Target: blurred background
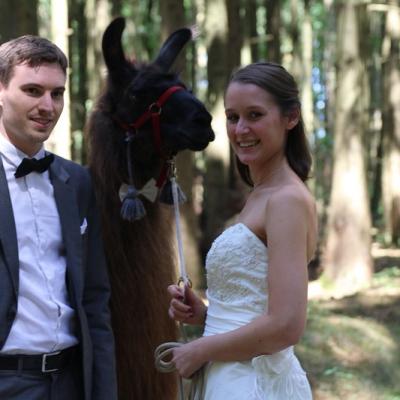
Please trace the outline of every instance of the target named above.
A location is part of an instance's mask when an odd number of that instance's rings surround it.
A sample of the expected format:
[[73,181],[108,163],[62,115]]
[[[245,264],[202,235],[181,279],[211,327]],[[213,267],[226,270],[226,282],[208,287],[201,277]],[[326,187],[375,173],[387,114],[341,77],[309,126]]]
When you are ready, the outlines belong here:
[[359,0],[80,0],[0,0],[0,43],[26,33],[42,35],[54,41],[69,55],[70,63],[66,107],[47,148],[82,164],[86,164],[85,123],[95,101],[102,89],[105,73],[101,52],[102,33],[113,17],[123,15],[128,22],[123,38],[126,55],[139,61],[153,60],[166,36],[179,27],[197,25],[200,36],[189,45],[175,67],[192,90],[205,103],[212,114],[216,139],[203,153],[181,153],[178,160],[178,178],[189,200],[182,208],[186,262],[196,288],[204,291],[204,260],[208,248],[220,231],[235,218],[250,190],[238,178],[225,132],[223,93],[228,78],[235,68],[253,61],[267,60],[282,63],[296,78],[300,90],[305,124],[314,161],[312,176],[307,184],[317,200],[320,232],[318,250],[309,267],[309,319],[305,336],[296,349],[312,383],[315,399],[400,400],[400,32],[400,0],[377,1]]

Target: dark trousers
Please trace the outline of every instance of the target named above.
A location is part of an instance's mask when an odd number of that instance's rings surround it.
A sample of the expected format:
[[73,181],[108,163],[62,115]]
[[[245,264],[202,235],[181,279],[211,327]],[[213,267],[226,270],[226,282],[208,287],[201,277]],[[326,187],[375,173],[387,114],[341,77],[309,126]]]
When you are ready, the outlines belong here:
[[83,400],[82,368],[79,357],[74,357],[65,368],[59,371],[51,373],[32,372],[5,370],[0,370],[0,400]]

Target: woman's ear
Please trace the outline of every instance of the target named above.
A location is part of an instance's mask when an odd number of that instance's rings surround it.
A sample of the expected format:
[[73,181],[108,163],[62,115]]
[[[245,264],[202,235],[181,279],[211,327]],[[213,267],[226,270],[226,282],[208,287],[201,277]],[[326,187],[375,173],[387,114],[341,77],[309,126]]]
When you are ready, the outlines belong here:
[[287,117],[287,129],[290,130],[294,128],[298,123],[300,119],[300,112],[299,108],[296,107],[288,112]]

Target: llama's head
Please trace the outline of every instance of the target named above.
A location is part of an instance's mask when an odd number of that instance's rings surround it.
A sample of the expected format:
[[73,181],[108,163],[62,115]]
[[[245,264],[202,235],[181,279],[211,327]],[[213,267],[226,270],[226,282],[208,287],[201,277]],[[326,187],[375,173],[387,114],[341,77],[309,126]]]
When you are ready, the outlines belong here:
[[[179,53],[192,36],[192,30],[185,28],[174,32],[165,42],[155,60],[151,63],[140,65],[127,59],[124,54],[121,40],[126,21],[122,18],[116,18],[107,28],[104,34],[102,44],[103,53],[108,73],[108,82],[105,93],[99,100],[91,117],[88,130],[91,148],[91,167],[96,177],[97,185],[103,187],[104,196],[107,192],[114,193],[117,187],[121,187],[119,196],[123,201],[121,213],[124,219],[133,220],[143,217],[145,211],[140,199],[138,190],[156,178],[160,200],[169,203],[170,199],[166,177],[171,177],[172,165],[170,161],[177,152],[187,149],[194,151],[202,151],[215,136],[211,126],[211,116],[201,102],[188,90],[176,74],[169,71]],[[127,193],[121,190],[128,185]],[[136,208],[141,209],[137,212],[129,212]]]
[[[124,134],[131,134],[132,146],[132,160],[144,164],[156,155],[171,155],[185,149],[196,151],[202,150],[215,138],[211,125],[211,116],[201,102],[185,87],[176,74],[170,72],[169,69],[184,46],[191,38],[192,34],[190,29],[181,29],[175,32],[166,40],[154,62],[140,66],[127,60],[122,47],[121,39],[125,24],[124,18],[117,18],[109,25],[104,34],[102,43],[103,53],[108,72],[109,86],[109,99],[113,109],[110,110],[112,117]],[[154,119],[159,113],[160,139],[154,127]]]

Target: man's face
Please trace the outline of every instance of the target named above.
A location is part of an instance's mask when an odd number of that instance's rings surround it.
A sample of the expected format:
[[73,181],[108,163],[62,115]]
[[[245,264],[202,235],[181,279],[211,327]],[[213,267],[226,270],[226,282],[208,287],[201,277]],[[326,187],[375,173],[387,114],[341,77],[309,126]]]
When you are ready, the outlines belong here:
[[16,147],[28,155],[33,156],[41,147],[43,142],[47,140],[56,124],[63,109],[64,103],[63,97],[65,89],[66,77],[60,66],[55,63],[45,63],[37,67],[31,67],[26,64],[16,65],[11,78],[7,86],[0,83],[0,132]]

